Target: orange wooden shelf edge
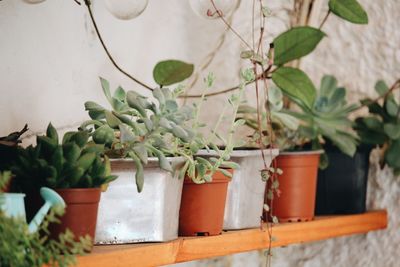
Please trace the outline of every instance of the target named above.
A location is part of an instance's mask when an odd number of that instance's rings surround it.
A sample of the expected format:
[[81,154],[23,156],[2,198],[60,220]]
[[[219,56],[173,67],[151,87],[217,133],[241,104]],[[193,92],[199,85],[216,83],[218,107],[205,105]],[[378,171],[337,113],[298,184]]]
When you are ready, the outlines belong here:
[[[249,230],[228,231],[219,236],[203,237],[188,237],[178,239],[167,243],[152,243],[142,244],[120,245],[95,246],[92,253],[86,256],[78,257],[78,266],[83,266],[87,267],[94,266],[98,267],[107,266],[157,266],[202,259],[267,248],[269,242],[267,230],[255,229],[247,229]],[[348,235],[366,233],[374,230],[385,229],[387,226],[387,213],[384,209],[355,215],[329,216],[318,217],[314,220],[309,222],[290,223],[280,224],[273,227],[273,238],[272,247],[277,247],[301,243],[321,240]]]

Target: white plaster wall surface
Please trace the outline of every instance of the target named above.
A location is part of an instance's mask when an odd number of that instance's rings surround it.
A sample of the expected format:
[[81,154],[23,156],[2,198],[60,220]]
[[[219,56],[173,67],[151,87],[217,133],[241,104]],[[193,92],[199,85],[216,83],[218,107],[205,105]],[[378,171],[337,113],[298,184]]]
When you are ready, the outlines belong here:
[[[119,84],[128,89],[133,89],[149,94],[115,70],[107,58],[94,33],[84,6],[78,6],[71,0],[49,0],[37,5],[28,5],[19,0],[2,0],[0,4],[0,93],[0,136],[21,128],[24,123],[29,122],[31,133],[43,131],[50,120],[59,128],[74,128],[87,117],[82,104],[89,99],[106,104],[99,85],[98,76],[106,77],[116,88]],[[118,21],[106,11],[103,1],[95,0],[93,9],[101,31],[112,53],[121,66],[154,87],[151,75],[152,68],[157,61],[169,58],[176,58],[200,65],[205,57],[218,43],[226,28],[220,21],[204,20],[194,15],[187,1],[173,0],[151,0],[145,12],[133,21]],[[304,59],[302,66],[317,85],[323,74],[335,74],[343,85],[350,89],[350,97],[354,101],[361,95],[373,95],[373,86],[376,80],[382,78],[391,84],[400,74],[400,34],[398,16],[400,9],[400,0],[373,1],[369,0],[360,0],[369,13],[370,22],[368,26],[359,26],[344,22],[331,15],[323,29],[328,35],[313,54]],[[390,221],[388,230],[369,234],[335,239],[311,244],[275,249],[274,266],[377,266],[390,267],[400,266],[400,202],[400,179],[393,176],[389,169],[379,170],[375,162],[370,173],[368,204],[369,208],[388,208]],[[228,33],[214,60],[201,74],[200,79],[209,71],[215,72],[217,78],[215,90],[237,85],[239,68],[247,66],[238,57],[244,47],[233,34]],[[252,252],[222,258],[184,264],[181,266],[264,266],[263,252]],[[281,8],[291,5],[291,0],[271,0],[266,2],[275,13],[275,17],[268,19],[266,44],[278,33],[287,27],[288,16]],[[251,0],[243,0],[234,15],[232,25],[250,41]],[[225,96],[208,99],[208,104],[216,110],[226,104]],[[249,89],[247,95],[250,102],[254,102],[254,90]],[[199,92],[203,88],[199,81],[191,92]],[[206,112],[201,116],[208,121],[215,116]]]

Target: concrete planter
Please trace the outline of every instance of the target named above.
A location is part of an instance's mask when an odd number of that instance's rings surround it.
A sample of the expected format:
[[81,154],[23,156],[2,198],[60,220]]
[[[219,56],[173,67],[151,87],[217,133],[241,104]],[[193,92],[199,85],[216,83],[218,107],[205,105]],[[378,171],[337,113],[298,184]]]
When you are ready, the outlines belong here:
[[[106,192],[102,193],[99,207],[95,241],[96,244],[116,244],[146,242],[158,242],[169,241],[177,238],[178,234],[179,212],[183,183],[183,179],[178,180],[178,172],[172,174],[163,170],[158,167],[158,160],[150,157],[149,162],[144,171],[145,179],[144,187],[142,192],[138,194],[134,177],[136,172],[133,161],[128,159],[111,161],[112,173],[120,177],[110,184]],[[178,157],[169,159],[174,169],[178,169],[183,165],[184,159]]]
[[[258,227],[260,224],[260,218],[263,213],[264,198],[266,183],[261,180],[260,172],[264,167],[264,166],[261,154],[261,150],[235,150],[231,156],[231,160],[239,164],[240,168],[235,170],[233,175],[232,180],[229,184],[228,189],[227,202],[225,208],[223,229],[228,230],[232,230]],[[267,149],[263,151],[268,167],[271,163],[273,158],[277,156],[279,152],[278,149]],[[202,150],[198,155],[209,156],[215,156],[215,153]]]

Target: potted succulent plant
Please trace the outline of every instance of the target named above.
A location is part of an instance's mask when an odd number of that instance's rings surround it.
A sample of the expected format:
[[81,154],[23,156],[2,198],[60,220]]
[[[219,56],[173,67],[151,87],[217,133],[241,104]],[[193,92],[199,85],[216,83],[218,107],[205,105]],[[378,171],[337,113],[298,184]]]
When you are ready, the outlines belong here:
[[[351,130],[352,123],[349,118],[349,113],[355,110],[357,106],[347,104],[345,98],[346,92],[344,88],[337,88],[335,79],[331,76],[324,76],[321,81],[321,86],[319,91],[313,90],[314,99],[310,106],[299,98],[295,101],[302,111],[288,111],[286,112],[302,121],[296,134],[300,137],[301,142],[291,149],[302,150],[302,152],[294,152],[281,153],[277,161],[278,168],[282,168],[283,174],[279,178],[279,193],[273,202],[273,209],[274,213],[281,221],[294,221],[311,220],[314,215],[318,164],[322,169],[327,167],[328,161],[328,157],[326,153],[322,154],[321,161],[318,163],[321,152],[324,148],[325,143],[329,142],[339,149],[343,153],[352,157],[356,151],[357,137]],[[303,200],[308,202],[301,213],[294,210]],[[303,166],[309,168],[305,173],[301,174],[299,170]],[[288,198],[296,195],[299,199],[290,201]],[[308,181],[308,187],[304,187],[303,193],[299,189],[306,185],[306,181]],[[304,148],[308,147],[312,151],[304,152]],[[286,186],[292,185],[286,189]]]
[[17,160],[11,169],[15,176],[12,185],[16,190],[29,194],[38,194],[40,188],[44,186],[54,189],[57,193],[61,195],[67,206],[65,215],[61,219],[61,224],[51,225],[51,230],[54,236],[58,236],[59,233],[64,232],[68,228],[75,234],[76,238],[87,235],[94,239],[98,206],[100,198],[101,186],[115,180],[117,177],[110,174],[110,164],[107,156],[104,155],[104,146],[89,143],[89,135],[86,131],[68,132],[64,135],[61,145],[59,142],[59,137],[55,128],[49,123],[47,130],[46,135],[37,137],[37,145],[18,149],[18,153]]
[[381,165],[387,165],[393,168],[394,172],[398,174],[400,167],[397,154],[399,145],[400,129],[398,115],[399,105],[393,95],[393,91],[399,88],[400,82],[395,82],[390,88],[382,81],[378,81],[374,87],[380,97],[373,99],[362,99],[360,107],[367,106],[369,110],[369,115],[357,117],[352,128],[357,132],[360,139],[360,143],[354,156],[350,157],[331,147],[328,152],[330,160],[330,164],[328,168],[319,172],[316,210],[316,214],[338,214],[361,213],[366,211],[366,202],[367,182],[369,166],[369,157],[371,149],[377,146],[381,147]]
[[[92,138],[95,143],[104,144],[107,148],[106,154],[110,155],[112,172],[120,176],[103,194],[99,212],[99,219],[96,238],[96,243],[127,243],[151,241],[168,241],[176,238],[178,233],[178,222],[184,176],[188,176],[193,182],[198,184],[212,181],[212,175],[217,171],[231,175],[222,168],[227,162],[227,156],[223,160],[220,156],[215,162],[210,162],[200,157],[193,158],[198,150],[205,147],[204,137],[197,131],[196,110],[190,106],[179,106],[177,98],[182,91],[181,86],[174,90],[163,87],[180,81],[190,75],[191,71],[183,71],[187,68],[192,69],[192,65],[177,61],[166,61],[158,63],[153,72],[156,81],[161,87],[153,89],[153,96],[157,101],[151,101],[134,91],[126,91],[120,87],[111,95],[109,84],[105,79],[101,79],[102,88],[112,108],[109,110],[93,102],[86,102],[85,107],[92,119],[82,124],[81,128],[91,131]],[[119,209],[114,209],[118,203],[124,206]]]
[[[318,166],[326,167],[327,157],[323,154],[324,160],[321,165],[319,160],[324,143],[328,140],[346,154],[352,156],[355,152],[357,141],[356,135],[351,133],[351,122],[348,118],[349,113],[357,108],[355,105],[347,105],[345,98],[345,88],[336,88],[336,80],[330,76],[325,76],[322,80],[319,93],[311,83],[315,97],[309,108],[300,97],[295,100],[302,111],[292,111],[282,108],[282,96],[277,88],[271,89],[272,100],[269,104],[271,111],[272,129],[267,126],[261,130],[267,143],[270,139],[283,150],[277,158],[276,165],[272,167],[272,171],[279,172],[280,176],[276,179],[270,179],[266,193],[266,203],[272,214],[282,221],[312,220],[314,213]],[[258,126],[254,123],[256,119],[255,113],[248,109],[243,115],[246,120],[246,125],[255,129],[255,134],[259,133]],[[271,176],[266,172],[267,179]],[[300,207],[299,211],[294,209]]]

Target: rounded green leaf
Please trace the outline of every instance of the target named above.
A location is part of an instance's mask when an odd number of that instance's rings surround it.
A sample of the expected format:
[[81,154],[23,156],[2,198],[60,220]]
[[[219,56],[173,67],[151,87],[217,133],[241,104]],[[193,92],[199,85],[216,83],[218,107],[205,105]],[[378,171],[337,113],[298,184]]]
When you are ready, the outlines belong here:
[[368,16],[367,14],[361,5],[355,0],[330,0],[329,3],[329,10],[336,15],[350,22],[357,24],[368,24]]
[[272,75],[272,79],[277,86],[291,99],[302,107],[307,107],[308,109],[312,109],[316,96],[316,89],[313,83],[305,73],[299,69],[288,67],[279,67]]
[[194,70],[194,65],[186,63],[181,61],[175,60],[169,60],[165,61],[158,62],[153,71],[153,75],[155,82],[161,86],[166,86],[174,84],[182,81],[186,79],[191,76]]
[[398,124],[390,123],[386,123],[384,126],[384,130],[387,135],[392,139],[396,139],[400,138],[400,125]]
[[311,27],[306,26],[302,27],[296,27],[289,30],[281,34],[273,40],[274,48],[274,65],[281,65],[288,62],[302,57],[308,54],[313,51],[318,44],[325,35],[321,30]]

